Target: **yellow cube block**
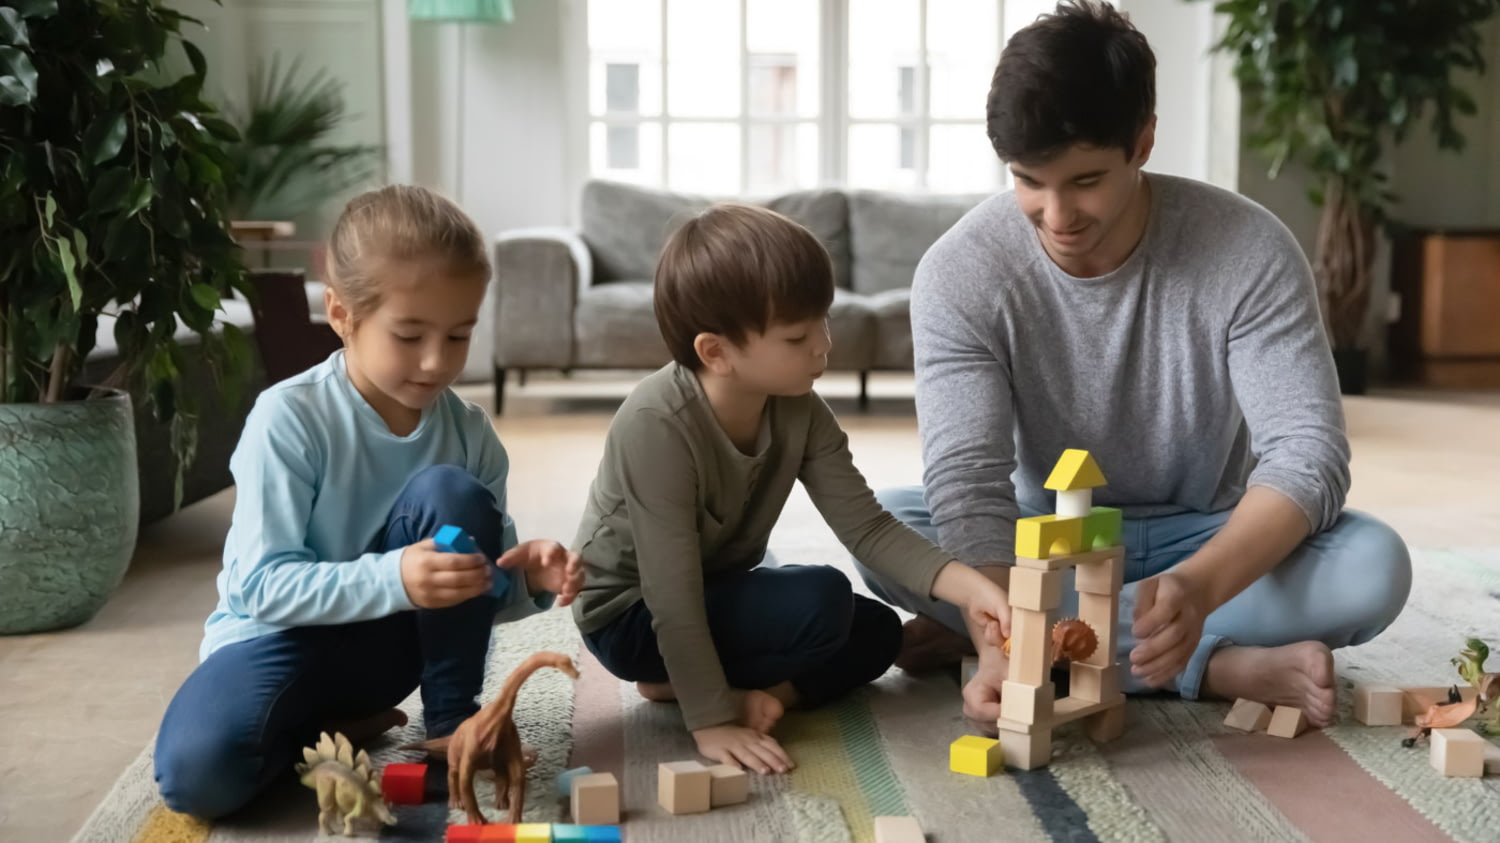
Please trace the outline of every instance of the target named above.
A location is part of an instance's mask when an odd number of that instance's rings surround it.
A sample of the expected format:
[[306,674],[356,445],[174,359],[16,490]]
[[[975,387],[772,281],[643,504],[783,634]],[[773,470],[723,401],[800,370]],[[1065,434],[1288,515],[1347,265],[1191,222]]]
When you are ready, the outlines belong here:
[[552,839],[550,823],[526,823],[515,825],[517,843],[549,843]]
[[1003,764],[1002,751],[998,740],[976,736],[967,735],[953,742],[950,747],[950,769],[955,772],[982,777],[987,777],[1000,770]]

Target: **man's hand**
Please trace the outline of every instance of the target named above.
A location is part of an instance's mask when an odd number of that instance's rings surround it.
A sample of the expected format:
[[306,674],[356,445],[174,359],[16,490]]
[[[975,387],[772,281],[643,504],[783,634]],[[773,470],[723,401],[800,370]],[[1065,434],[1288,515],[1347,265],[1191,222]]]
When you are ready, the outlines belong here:
[[578,554],[569,551],[556,541],[540,539],[524,542],[505,552],[495,563],[502,569],[520,568],[525,571],[527,589],[532,595],[546,591],[557,593],[556,606],[566,606],[574,601],[584,582],[584,574],[581,559]]
[[1001,704],[1001,688],[1008,675],[1008,662],[998,647],[982,647],[979,652],[978,668],[974,676],[963,688],[964,715],[986,734],[993,736],[997,730],[996,721],[1000,718]]
[[444,553],[437,550],[433,540],[427,539],[404,548],[400,560],[400,571],[403,587],[413,604],[424,609],[439,609],[457,605],[489,591],[492,575],[487,558],[481,553],[468,554]]
[[1132,631],[1138,643],[1131,653],[1132,674],[1151,687],[1164,687],[1185,669],[1202,636],[1205,619],[1209,612],[1203,590],[1190,579],[1171,570],[1141,581],[1138,587]]
[[758,773],[785,773],[793,767],[793,763],[783,747],[775,739],[752,728],[731,724],[696,730],[692,732],[699,753],[712,760],[738,768],[748,767]]

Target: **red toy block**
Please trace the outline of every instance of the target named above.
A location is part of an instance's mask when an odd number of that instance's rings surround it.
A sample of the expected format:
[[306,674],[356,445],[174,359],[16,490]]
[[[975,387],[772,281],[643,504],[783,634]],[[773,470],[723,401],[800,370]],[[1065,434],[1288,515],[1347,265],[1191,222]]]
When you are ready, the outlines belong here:
[[445,843],[481,843],[481,832],[486,826],[474,825],[453,825],[446,828]]
[[427,764],[417,764],[393,763],[385,767],[381,778],[382,793],[387,802],[394,804],[421,805],[424,801]]
[[491,823],[481,826],[483,830],[479,838],[480,843],[515,843],[518,838],[517,825],[503,823]]

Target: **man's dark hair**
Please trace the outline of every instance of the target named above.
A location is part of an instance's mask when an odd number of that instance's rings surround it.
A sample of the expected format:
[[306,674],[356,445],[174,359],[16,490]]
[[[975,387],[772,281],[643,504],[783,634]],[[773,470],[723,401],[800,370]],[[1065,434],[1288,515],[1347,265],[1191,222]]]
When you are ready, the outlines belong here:
[[1044,163],[1076,144],[1123,149],[1127,158],[1133,157],[1137,140],[1155,112],[1155,57],[1146,39],[1123,14],[1101,0],[1063,0],[1054,11],[1014,34],[1000,56],[987,102],[987,133],[1002,162]]

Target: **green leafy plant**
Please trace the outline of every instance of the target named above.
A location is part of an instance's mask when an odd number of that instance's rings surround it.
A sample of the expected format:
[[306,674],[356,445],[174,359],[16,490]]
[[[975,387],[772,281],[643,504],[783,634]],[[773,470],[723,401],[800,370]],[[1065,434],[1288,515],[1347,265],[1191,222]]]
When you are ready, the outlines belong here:
[[[93,347],[100,316],[116,316],[113,332],[123,361],[109,383],[130,388],[143,378],[155,415],[170,424],[181,492],[181,467],[193,458],[199,397],[176,388],[187,354],[174,337],[180,323],[196,333],[230,400],[236,397],[253,361],[248,341],[232,324],[214,325],[222,295],[249,289],[239,250],[228,232],[225,208],[228,160],[223,146],[238,135],[201,97],[207,62],[199,49],[180,35],[182,24],[197,22],[155,0],[7,0],[0,8],[0,402],[55,402],[64,399]],[[186,56],[191,71],[168,79],[169,51],[176,49]]]
[[1479,26],[1500,8],[1500,0],[1227,0],[1215,3],[1215,10],[1228,16],[1227,32],[1216,48],[1233,54],[1250,124],[1246,143],[1270,158],[1272,179],[1289,159],[1304,163],[1318,181],[1308,197],[1322,209],[1313,262],[1331,342],[1336,349],[1357,349],[1368,310],[1376,231],[1396,198],[1390,191],[1382,153],[1426,118],[1441,148],[1459,150],[1465,141],[1455,125],[1455,115],[1475,113],[1475,100],[1453,79],[1455,70],[1484,71]]
[[284,71],[278,55],[268,66],[261,62],[250,75],[247,98],[243,106],[225,105],[226,116],[238,129],[241,139],[228,148],[238,176],[231,189],[230,211],[239,219],[288,218],[316,206],[375,175],[381,147],[368,145],[334,145],[327,142],[330,135],[348,118],[342,82],[321,69],[304,81],[301,77],[301,59],[294,60]]

